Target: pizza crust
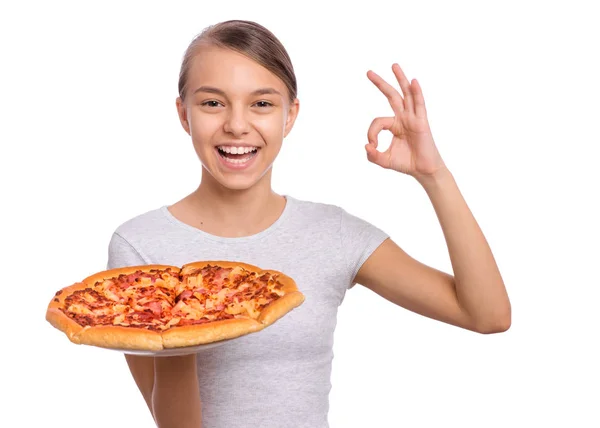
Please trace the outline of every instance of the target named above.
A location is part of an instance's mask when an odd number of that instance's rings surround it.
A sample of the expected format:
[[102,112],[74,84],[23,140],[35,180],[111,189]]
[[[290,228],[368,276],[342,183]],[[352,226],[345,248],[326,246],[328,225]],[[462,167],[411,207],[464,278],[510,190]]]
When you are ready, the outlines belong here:
[[98,281],[102,281],[110,278],[117,277],[122,274],[127,275],[133,273],[137,271],[147,272],[153,269],[159,269],[164,270],[169,268],[173,270],[175,274],[178,274],[180,270],[180,267],[168,265],[163,265],[156,264],[152,265],[134,266],[129,267],[119,268],[112,269],[100,272],[90,276],[84,279],[83,282],[89,284],[90,286],[95,284]]
[[148,350],[157,351],[163,349],[161,333],[141,328],[105,325],[85,327],[75,336],[78,343],[106,348],[117,349],[142,350]]
[[82,331],[83,327],[73,320],[66,316],[63,312],[56,308],[48,308],[46,315],[46,320],[53,326],[59,330],[64,332],[71,342],[78,344],[80,343],[77,339],[77,335]]
[[260,274],[262,272],[266,272],[266,271],[256,266],[249,264],[241,262],[237,262],[221,261],[213,260],[211,261],[201,261],[184,264],[181,268],[181,274],[185,271],[190,269],[194,270],[199,268],[203,268],[209,265],[212,266],[218,266],[224,268],[230,268],[241,267],[251,271],[254,271]]
[[293,291],[272,302],[264,308],[258,318],[258,321],[265,327],[270,325],[304,302],[305,298],[301,292],[297,291]]
[[164,348],[171,348],[204,344],[238,337],[261,330],[264,326],[259,322],[250,318],[235,318],[188,326],[174,327],[162,333],[163,343]]

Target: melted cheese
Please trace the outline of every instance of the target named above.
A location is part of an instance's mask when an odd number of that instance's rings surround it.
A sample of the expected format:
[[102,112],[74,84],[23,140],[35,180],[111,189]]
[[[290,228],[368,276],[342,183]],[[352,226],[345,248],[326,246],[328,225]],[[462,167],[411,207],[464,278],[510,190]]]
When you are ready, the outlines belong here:
[[115,293],[112,289],[108,288],[104,290],[104,295],[109,299],[113,301],[118,302],[120,299],[119,295]]
[[127,305],[121,304],[115,304],[117,305],[113,305],[112,310],[116,313],[123,314],[131,312],[131,308]]
[[191,266],[186,266],[181,270],[181,274],[183,275],[187,275],[194,271],[197,268],[195,268]]
[[94,297],[89,294],[85,293],[81,295],[86,302],[91,303],[95,303],[97,301],[95,297]]
[[165,326],[165,328],[168,328],[172,326],[176,325],[180,322],[181,318],[182,317],[172,317]]
[[235,275],[242,275],[242,276],[246,275],[247,271],[243,268],[241,266],[237,266],[233,268],[230,273],[230,278],[234,276]]
[[255,301],[246,300],[241,302],[233,302],[225,308],[225,312],[232,315],[236,315],[240,314],[249,316],[255,319],[260,315],[260,311],[257,309],[257,305]]
[[113,320],[113,325],[126,325],[125,320],[125,314],[118,314]]
[[186,278],[186,284],[183,285],[186,285],[188,289],[189,288],[194,289],[203,284],[202,278],[201,274],[197,276],[190,276]]
[[75,303],[71,305],[70,305],[68,309],[69,311],[74,313],[77,314],[88,315],[92,315],[94,314],[90,309],[85,306],[80,304]]
[[242,304],[245,308],[249,316],[256,319],[260,315],[260,311],[257,308],[256,301],[246,301],[242,302]]

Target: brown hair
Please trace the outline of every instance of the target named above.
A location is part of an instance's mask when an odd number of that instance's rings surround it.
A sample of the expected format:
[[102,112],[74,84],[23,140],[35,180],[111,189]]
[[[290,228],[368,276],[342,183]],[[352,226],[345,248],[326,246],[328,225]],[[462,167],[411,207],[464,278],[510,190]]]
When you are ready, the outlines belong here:
[[191,64],[200,44],[211,45],[231,49],[248,57],[264,67],[281,79],[285,83],[291,102],[297,97],[297,83],[296,78],[290,57],[284,47],[274,34],[261,25],[251,21],[237,20],[229,20],[208,27],[195,37],[186,50],[181,67],[178,86],[180,99],[185,100],[187,88],[188,75]]

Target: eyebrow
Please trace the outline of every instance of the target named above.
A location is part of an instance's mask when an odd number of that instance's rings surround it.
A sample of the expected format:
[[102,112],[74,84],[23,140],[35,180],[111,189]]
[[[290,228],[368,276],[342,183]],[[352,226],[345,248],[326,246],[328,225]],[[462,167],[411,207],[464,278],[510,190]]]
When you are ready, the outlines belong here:
[[[226,97],[225,92],[218,88],[209,86],[201,86],[194,91],[194,94],[201,92],[212,93],[220,95]],[[252,96],[259,95],[274,94],[282,96],[280,92],[273,88],[267,87],[263,88],[259,88],[251,93]]]

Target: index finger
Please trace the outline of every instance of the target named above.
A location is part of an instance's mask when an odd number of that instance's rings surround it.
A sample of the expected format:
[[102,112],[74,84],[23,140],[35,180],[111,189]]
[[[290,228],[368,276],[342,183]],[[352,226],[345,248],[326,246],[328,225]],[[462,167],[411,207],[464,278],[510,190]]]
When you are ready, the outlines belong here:
[[401,88],[404,96],[406,109],[411,113],[414,109],[413,104],[413,100],[410,83],[406,77],[403,71],[399,65],[396,63],[391,67]]
[[402,97],[396,89],[389,84],[377,74],[371,70],[367,71],[367,76],[375,85],[387,98],[394,112],[398,114],[404,111],[404,101]]

